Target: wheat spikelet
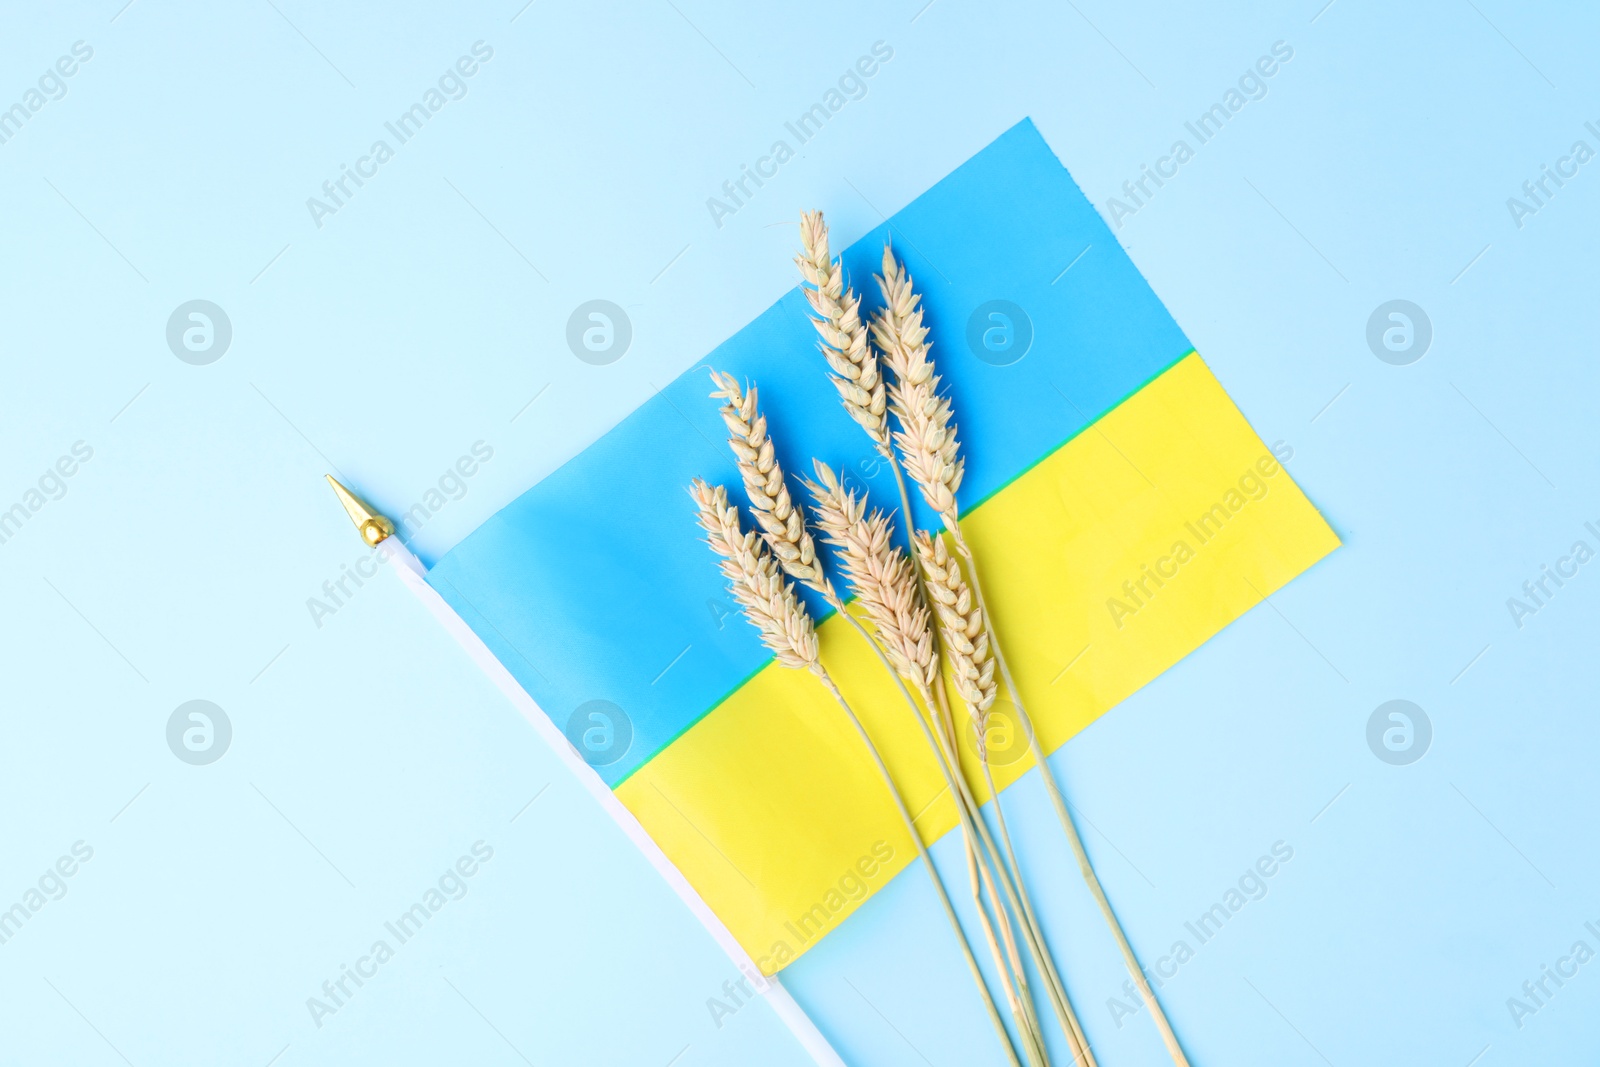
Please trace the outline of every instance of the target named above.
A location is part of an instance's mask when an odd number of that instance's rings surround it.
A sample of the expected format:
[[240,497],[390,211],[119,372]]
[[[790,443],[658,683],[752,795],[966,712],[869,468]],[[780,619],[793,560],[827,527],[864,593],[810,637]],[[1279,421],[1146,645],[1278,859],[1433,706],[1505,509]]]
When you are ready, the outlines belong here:
[[[742,530],[737,509],[729,504],[724,487],[712,487],[696,477],[690,490],[707,543],[722,560],[720,567],[744,613],[782,666],[808,669],[837,702],[874,763],[935,890],[954,935],[958,941],[993,1026],[1012,1067],[1021,1067],[1011,1048],[1010,1039],[944,885],[923,844],[919,830],[874,742],[820,660],[813,622],[758,535]],[[1017,1015],[1018,1027],[1026,1025],[1023,1016]]]
[[885,246],[882,273],[876,279],[886,305],[874,318],[871,332],[896,380],[889,388],[890,406],[900,425],[893,435],[905,468],[927,502],[950,529],[956,529],[958,514],[954,495],[963,480],[964,462],[960,455],[950,400],[939,393],[939,379],[929,354],[919,297],[915,292],[910,275]]
[[906,554],[892,542],[892,527],[888,516],[876,509],[868,514],[865,500],[843,486],[826,463],[813,461],[818,482],[803,481],[815,501],[814,520],[828,543],[839,550],[845,576],[878,633],[880,644],[895,670],[914,685],[929,707],[933,706],[931,692],[937,670],[928,611],[919,596],[915,576]]
[[843,284],[841,264],[830,256],[828,229],[821,212],[802,213],[800,226],[802,250],[794,259],[807,285],[802,287],[814,314],[811,320],[821,338],[820,348],[832,371],[831,378],[849,415],[865,430],[882,456],[890,455],[890,431],[886,415],[887,399],[885,384],[860,313],[859,296]]
[[988,716],[996,697],[995,660],[990,651],[990,638],[982,609],[977,605],[954,557],[949,554],[943,540],[925,531],[917,531],[914,541],[927,581],[927,587],[939,616],[941,632],[958,691],[968,704],[975,723],[981,748]]
[[720,569],[748,621],[757,629],[762,640],[784,667],[808,670],[820,677],[823,673],[813,621],[756,533],[743,531],[737,508],[729,504],[724,487],[712,487],[697,477],[690,490],[697,509],[699,524],[707,535],[707,543],[721,559]]
[[785,573],[830,598],[833,593],[815,553],[814,542],[805,528],[803,514],[793,503],[758,404],[758,391],[753,385],[744,390],[731,375],[713,370],[710,375],[718,388],[710,394],[713,398],[726,400],[720,411],[729,432],[728,442],[736,460],[752,510],[766,542]]

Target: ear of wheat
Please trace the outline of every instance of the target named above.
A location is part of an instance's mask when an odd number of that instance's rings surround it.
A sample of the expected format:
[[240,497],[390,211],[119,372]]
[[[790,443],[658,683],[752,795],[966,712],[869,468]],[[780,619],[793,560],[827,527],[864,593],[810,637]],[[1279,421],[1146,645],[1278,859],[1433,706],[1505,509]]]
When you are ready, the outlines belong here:
[[720,569],[748,621],[756,628],[764,644],[784,667],[808,670],[820,676],[824,673],[813,622],[763,543],[754,532],[744,532],[736,507],[729,504],[724,487],[713,487],[697,477],[690,490],[708,545],[721,559]]
[[759,409],[757,387],[742,388],[731,375],[718,371],[710,372],[717,389],[709,395],[725,402],[719,411],[728,431],[728,444],[734,454],[752,511],[765,541],[785,573],[832,600],[836,597],[817,557],[811,535],[806,529],[803,514],[791,499],[783,469],[776,460],[773,442],[768,434],[766,419]]
[[808,287],[802,288],[813,311],[812,322],[821,339],[819,346],[831,370],[831,378],[849,415],[865,430],[882,456],[890,455],[890,433],[886,414],[887,400],[885,385],[860,314],[859,297],[844,285],[840,262],[831,258],[827,226],[820,211],[803,213],[800,226],[802,250],[794,259]]
[[889,392],[891,409],[900,426],[893,434],[903,465],[928,504],[949,528],[958,529],[955,494],[963,480],[964,467],[955,430],[951,402],[939,392],[940,380],[930,356],[919,296],[915,293],[910,275],[885,246],[882,275],[876,277],[885,305],[873,319],[872,334],[895,378]]
[[937,669],[929,616],[918,595],[913,570],[904,552],[892,542],[892,529],[889,518],[877,509],[868,514],[865,500],[843,486],[831,468],[819,461],[813,461],[817,480],[803,482],[815,501],[813,515],[827,542],[838,550],[845,576],[876,630],[884,650],[895,670],[910,681],[931,708],[931,691]]
[[981,750],[988,717],[996,698],[995,661],[990,651],[990,637],[982,609],[976,604],[955,558],[950,555],[942,539],[925,531],[917,531],[914,541],[940,621],[941,632],[958,691],[971,710]]

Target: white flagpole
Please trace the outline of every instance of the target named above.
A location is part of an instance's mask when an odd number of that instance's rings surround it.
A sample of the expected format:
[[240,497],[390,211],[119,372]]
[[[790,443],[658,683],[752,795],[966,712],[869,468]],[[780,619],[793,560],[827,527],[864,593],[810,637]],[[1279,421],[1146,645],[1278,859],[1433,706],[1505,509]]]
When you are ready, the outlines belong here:
[[758,990],[819,1067],[846,1067],[845,1063],[776,976],[764,976],[750,956],[648,833],[482,640],[425,579],[426,568],[393,531],[392,523],[372,510],[335,479],[326,476],[361,534],[419,601],[439,621],[486,676],[495,683],[551,749],[674,890],[754,988]]

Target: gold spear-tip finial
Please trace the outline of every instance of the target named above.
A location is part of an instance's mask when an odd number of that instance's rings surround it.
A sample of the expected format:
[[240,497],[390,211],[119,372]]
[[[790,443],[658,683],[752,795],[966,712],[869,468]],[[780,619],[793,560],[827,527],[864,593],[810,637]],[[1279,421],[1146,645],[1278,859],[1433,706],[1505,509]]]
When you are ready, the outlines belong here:
[[331,475],[324,475],[334,490],[345,510],[367,544],[375,546],[394,534],[394,526],[388,519],[373,510]]

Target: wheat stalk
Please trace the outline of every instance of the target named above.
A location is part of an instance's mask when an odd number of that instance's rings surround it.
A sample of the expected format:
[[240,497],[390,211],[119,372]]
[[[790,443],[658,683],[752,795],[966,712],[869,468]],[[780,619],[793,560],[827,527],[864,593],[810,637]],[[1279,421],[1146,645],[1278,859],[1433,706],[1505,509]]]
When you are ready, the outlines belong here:
[[890,434],[886,413],[887,400],[884,380],[860,314],[859,297],[844,285],[841,264],[830,256],[828,229],[820,211],[802,214],[800,227],[802,250],[794,259],[808,287],[801,287],[813,311],[812,322],[821,339],[819,347],[829,365],[832,379],[847,412],[866,432],[881,455],[890,457]]
[[[839,551],[848,581],[877,631],[876,649],[889,668],[911,683],[932,715],[934,705],[933,686],[939,669],[930,620],[907,554],[892,543],[890,519],[878,510],[868,514],[865,500],[844,486],[825,463],[813,461],[818,480],[804,483],[815,500],[814,515],[825,540]],[[1024,912],[1016,889],[1007,881],[1008,873],[962,775],[953,737],[943,744],[936,740],[904,684],[898,686],[922,731],[955,802],[966,847],[974,901],[1006,995],[1031,1060],[1048,1060],[1006,903],[1021,917]],[[1077,1057],[1092,1065],[1080,1032],[1062,1020]],[[1030,929],[1023,930],[1029,951],[1037,958],[1039,948]],[[985,891],[994,907],[992,922],[982,897]]]
[[[841,268],[829,253],[827,228],[819,211],[801,216],[802,254],[795,260],[810,288],[804,290],[816,316],[812,320],[847,411],[864,428],[877,451],[888,460],[908,523],[912,511],[901,467],[888,443],[891,438],[883,412],[881,379],[875,355],[860,326],[859,300],[843,286]],[[942,407],[924,342],[926,336],[909,279],[885,249],[885,269],[892,291],[890,314],[872,330],[901,379],[896,408],[905,431],[899,443],[917,459],[925,498],[942,513],[952,515],[962,472],[947,402]],[[966,783],[956,752],[956,742],[943,680],[937,667],[941,642],[930,640],[931,671],[920,661],[913,666],[894,621],[881,612],[873,619],[883,646],[893,660],[891,667],[916,685],[937,726],[942,743],[934,745],[936,757],[963,811],[966,826],[969,866],[979,867],[972,831],[976,829],[995,867],[995,873],[1014,910],[1027,913],[1029,950],[1050,977],[1057,1014],[1074,1047],[1075,1058],[1091,1066],[1095,1062],[1046,951],[1020,881],[1013,888]],[[916,602],[926,614],[927,604],[920,562],[912,556],[915,577],[902,603]],[[862,582],[851,576],[859,598],[882,601],[882,581],[873,581],[863,568]],[[1003,907],[996,906],[1010,950],[1016,952]],[[943,484],[943,492],[928,492],[934,478]],[[983,879],[994,894],[986,866]],[[906,699],[921,722],[915,701]],[[859,385],[875,386],[870,395]],[[870,544],[873,533],[859,539]],[[1026,983],[1018,967],[1017,982]]]
[[[912,817],[879,752],[857,716],[822,663],[813,620],[759,536],[743,530],[737,508],[728,502],[726,490],[695,478],[689,491],[708,544],[720,559],[719,566],[743,612],[782,666],[810,671],[838,703],[875,764],[936,891],[1012,1067],[1020,1067],[1007,1032],[941,880]],[[818,579],[826,582],[818,565]]]
[[[1095,1059],[1050,954],[1024,884],[988,758],[988,725],[997,693],[994,675],[996,660],[990,653],[991,640],[984,609],[974,601],[955,558],[949,555],[941,537],[919,530],[912,539],[922,565],[929,594],[937,606],[946,650],[960,695],[968,706],[984,781],[994,802],[994,813],[1007,865],[1001,868],[1016,887],[1007,896],[1022,921],[1025,941],[1048,986],[1057,1017],[1074,1048],[1075,1056],[1088,1067],[1094,1067]],[[985,846],[996,856],[996,865],[1000,867],[999,850],[982,822]],[[976,811],[978,802],[968,793],[968,801]]]
[[[857,625],[894,679],[931,750],[955,802],[966,849],[975,909],[1030,1063],[1049,1064],[1013,930],[995,883],[1005,871],[986,834],[981,838],[989,850],[981,860],[975,807],[960,775],[953,744],[940,744],[901,678],[911,683],[932,715],[934,704],[932,689],[939,668],[930,623],[909,559],[891,540],[891,521],[880,511],[867,512],[866,501],[845,487],[827,464],[813,460],[817,481],[803,481],[815,501],[813,514],[826,542],[838,550],[845,576],[875,630],[876,640]],[[984,898],[985,891],[993,905],[993,918]]]
[[[981,627],[990,615],[974,557],[959,524],[959,511],[955,496],[964,472],[949,399],[939,393],[939,379],[930,355],[918,296],[909,273],[886,246],[878,284],[886,305],[874,318],[872,332],[896,378],[890,389],[891,410],[902,426],[893,433],[903,464],[931,508],[937,513],[971,574],[971,597]],[[1055,776],[1047,760],[1011,672],[999,639],[984,627],[985,651],[990,652],[1015,706],[1032,755],[1082,875],[1122,953],[1127,970],[1149,1007],[1165,1046],[1176,1067],[1189,1067],[1188,1060],[1095,873]],[[974,661],[968,681],[982,702],[984,667]],[[1009,839],[1001,825],[1015,882],[1021,886],[1021,877]],[[1028,923],[1043,940],[1029,907]],[[1057,976],[1052,976],[1060,998],[1066,998]],[[941,624],[941,632],[949,641],[952,628]],[[938,600],[931,577],[927,585],[931,596]],[[958,651],[946,647],[954,666]],[[938,606],[943,624],[945,604]],[[919,545],[919,559],[927,560]],[[964,683],[957,671],[958,688]]]
[[[912,513],[902,469],[891,446],[892,435],[886,415],[886,390],[877,352],[861,319],[859,297],[844,286],[841,261],[831,257],[828,228],[820,211],[802,213],[800,228],[802,252],[794,259],[806,284],[802,288],[815,313],[811,320],[822,340],[819,346],[831,368],[830,378],[840,393],[846,409],[872,440],[875,450],[888,462],[908,525]],[[935,716],[940,733],[953,751],[955,739],[943,680],[934,669],[933,700],[928,707]],[[912,557],[916,596],[926,609],[919,563]],[[939,659],[939,643],[936,636],[933,642],[933,659]]]
[[[887,336],[877,326],[870,330],[861,323],[860,300],[852,289],[844,288],[841,260],[831,258],[828,229],[820,211],[802,213],[800,228],[802,252],[794,258],[806,284],[802,288],[815,313],[811,320],[821,339],[820,349],[830,365],[832,379],[849,413],[865,430],[879,454],[887,460],[894,477],[907,523],[911,522],[910,501],[901,467],[890,444],[894,437],[885,413],[887,392],[873,338],[881,345]],[[943,729],[949,730],[949,713],[942,682],[934,686]],[[884,251],[891,270],[895,269],[887,247]],[[922,600],[921,578],[917,573],[918,598]],[[934,648],[937,660],[939,643],[935,639]],[[921,566],[913,558],[913,570]]]

